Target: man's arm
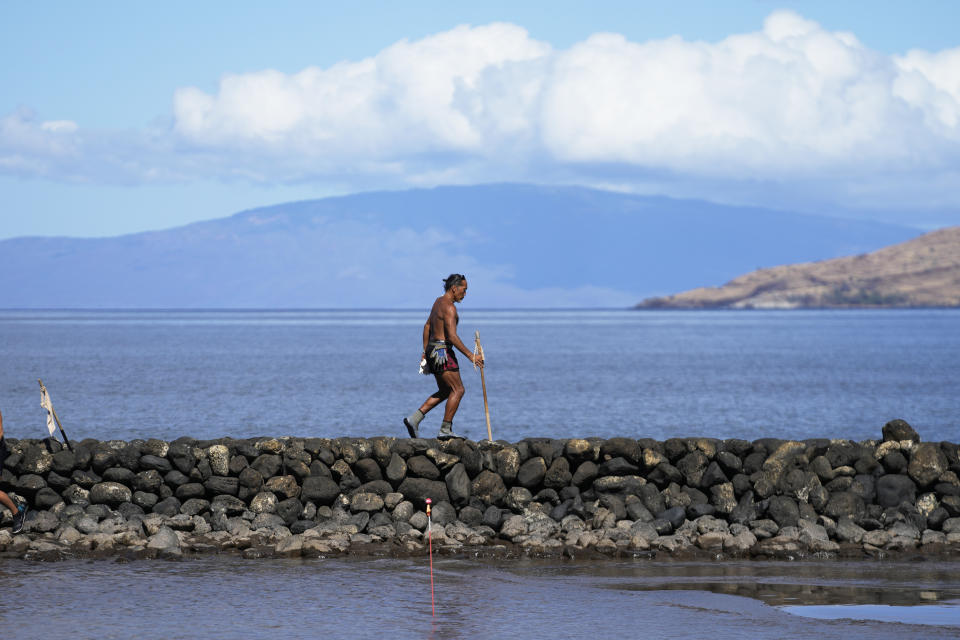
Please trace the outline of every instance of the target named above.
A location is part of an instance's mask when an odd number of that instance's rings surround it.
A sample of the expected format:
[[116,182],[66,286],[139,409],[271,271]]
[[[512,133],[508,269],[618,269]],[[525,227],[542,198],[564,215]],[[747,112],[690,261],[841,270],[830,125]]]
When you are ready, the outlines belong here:
[[423,331],[423,355],[425,355],[427,350],[429,338],[430,328],[429,329],[430,322],[428,317],[428,319],[424,326]]
[[461,340],[456,332],[455,311],[450,304],[451,308],[444,316],[444,321],[446,340],[452,344],[471,360],[469,362],[482,366],[482,362],[478,353],[475,361],[473,352],[466,347]]

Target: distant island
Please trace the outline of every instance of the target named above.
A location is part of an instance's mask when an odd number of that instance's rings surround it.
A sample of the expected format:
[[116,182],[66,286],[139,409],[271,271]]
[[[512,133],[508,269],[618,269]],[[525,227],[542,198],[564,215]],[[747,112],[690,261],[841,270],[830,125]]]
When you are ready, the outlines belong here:
[[738,277],[719,287],[702,287],[669,296],[649,298],[635,306],[641,309],[722,309],[872,308],[905,307],[960,307],[960,226],[941,229],[902,243],[861,255],[760,269]]

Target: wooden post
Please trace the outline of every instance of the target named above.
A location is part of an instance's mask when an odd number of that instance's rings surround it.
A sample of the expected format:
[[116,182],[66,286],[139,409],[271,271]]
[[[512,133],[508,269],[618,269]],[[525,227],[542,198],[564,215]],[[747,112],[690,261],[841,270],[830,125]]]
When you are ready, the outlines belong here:
[[[488,435],[488,441],[493,442],[492,435],[488,402],[485,382],[484,367],[481,366],[480,368],[486,423]],[[484,358],[483,346],[480,344],[479,333],[478,329],[475,333],[475,355],[478,353],[482,361]]]

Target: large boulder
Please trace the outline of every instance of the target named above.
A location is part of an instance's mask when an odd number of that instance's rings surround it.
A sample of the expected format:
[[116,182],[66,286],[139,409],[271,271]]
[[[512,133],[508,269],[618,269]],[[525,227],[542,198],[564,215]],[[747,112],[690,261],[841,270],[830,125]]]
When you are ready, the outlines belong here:
[[907,471],[909,476],[922,488],[932,485],[948,468],[948,460],[937,443],[921,443],[912,451]]
[[340,486],[329,477],[321,476],[311,476],[304,479],[301,491],[301,498],[305,501],[309,501],[321,505],[330,506],[340,493]]
[[903,501],[913,505],[916,497],[917,486],[908,476],[897,474],[889,474],[880,477],[876,483],[877,503],[883,508],[899,506]]
[[471,483],[465,467],[463,463],[456,463],[447,474],[445,480],[450,500],[454,505],[461,506],[467,503],[471,494]]
[[114,482],[104,482],[94,485],[90,490],[89,498],[92,504],[106,504],[115,506],[132,500],[132,492],[127,486]]
[[449,496],[446,485],[443,481],[431,480],[424,478],[407,477],[398,488],[398,492],[420,509],[425,509],[426,502],[426,498],[431,498],[434,504],[443,501],[449,502]]
[[919,434],[905,421],[901,419],[894,419],[885,424],[882,429],[883,442],[892,441],[898,442],[907,440],[919,443],[920,439]]
[[478,498],[485,504],[497,504],[505,495],[507,490],[503,480],[500,475],[488,470],[484,470],[475,478],[471,486],[471,491],[472,495]]
[[517,483],[521,486],[528,489],[534,489],[540,486],[543,481],[547,470],[547,466],[544,458],[538,456],[529,459],[520,466],[517,475]]

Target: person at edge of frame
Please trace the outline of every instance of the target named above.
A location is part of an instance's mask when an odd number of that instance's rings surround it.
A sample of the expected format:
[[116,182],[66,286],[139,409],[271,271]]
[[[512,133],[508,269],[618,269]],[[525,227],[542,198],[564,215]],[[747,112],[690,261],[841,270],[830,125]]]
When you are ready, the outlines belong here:
[[[25,503],[18,501],[15,502],[6,492],[0,490],[0,503],[9,510],[13,517],[12,533],[16,534],[22,531],[24,521],[27,511],[27,507]],[[2,465],[8,454],[8,451],[4,439],[4,435],[2,413],[0,413],[0,470],[2,470]]]
[[403,421],[411,438],[419,437],[419,426],[426,413],[442,402],[446,401],[443,421],[437,437],[441,440],[461,437],[453,433],[452,423],[464,393],[464,389],[454,348],[460,350],[475,366],[484,367],[483,358],[470,352],[457,335],[459,316],[454,305],[463,301],[469,285],[464,274],[451,274],[444,281],[444,294],[436,299],[423,329],[423,351],[420,357],[426,361],[425,372],[434,374],[438,389],[421,406]]

